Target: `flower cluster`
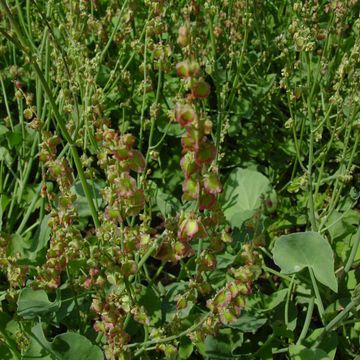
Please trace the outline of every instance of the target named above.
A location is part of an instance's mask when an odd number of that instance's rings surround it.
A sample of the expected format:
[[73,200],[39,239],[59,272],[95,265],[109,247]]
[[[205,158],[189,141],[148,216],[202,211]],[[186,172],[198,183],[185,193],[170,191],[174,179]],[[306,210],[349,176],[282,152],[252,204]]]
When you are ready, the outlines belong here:
[[104,126],[103,130],[98,130],[96,134],[96,138],[100,145],[100,150],[98,154],[98,162],[100,167],[104,169],[108,182],[109,186],[103,189],[102,194],[107,205],[105,211],[105,219],[121,224],[126,217],[138,215],[144,205],[144,195],[143,190],[138,187],[135,178],[131,176],[131,171],[141,173],[145,167],[145,159],[140,151],[132,148],[135,142],[135,137],[130,134],[125,134],[120,136],[117,132]]
[[72,190],[73,182],[73,171],[67,159],[63,158],[57,158],[57,147],[60,143],[59,137],[49,132],[43,132],[42,136],[43,141],[40,147],[39,159],[47,169],[47,177],[55,182],[58,186],[60,191],[57,196],[48,190],[46,183],[44,183],[41,194],[48,199],[48,205],[51,210],[48,224],[51,229],[50,245],[46,257],[46,263],[37,267],[37,279],[31,283],[33,287],[57,288],[61,282],[61,274],[67,267],[71,260],[84,256],[84,243],[82,235],[76,223],[78,216],[74,204],[76,197]]
[[183,61],[177,65],[177,74],[187,80],[190,86],[190,92],[182,103],[177,103],[175,111],[175,120],[186,130],[181,140],[183,156],[180,163],[185,179],[182,186],[183,192],[183,201],[195,200],[198,202],[199,210],[211,210],[215,207],[216,199],[216,195],[221,192],[221,186],[220,181],[213,165],[211,170],[211,166],[216,156],[216,147],[208,137],[212,130],[212,122],[206,116],[196,109],[196,99],[204,99],[208,97],[210,93],[210,85],[203,78],[199,77],[200,70],[198,62],[193,61]]
[[229,274],[233,277],[232,281],[227,283],[225,287],[218,291],[214,297],[207,301],[207,306],[213,314],[218,316],[222,324],[228,324],[236,320],[239,316],[246,303],[246,297],[250,295],[252,291],[252,283],[261,275],[262,258],[260,254],[255,250],[251,244],[244,244],[240,256],[243,265],[236,268],[233,267],[229,269]]
[[127,314],[131,309],[131,305],[128,297],[119,295],[114,292],[109,292],[103,299],[98,296],[95,296],[91,305],[91,309],[101,316],[95,323],[94,328],[98,332],[106,334],[107,344],[105,351],[107,359],[113,359],[120,355],[122,352],[121,348],[129,341],[129,335],[124,330],[124,322]]
[[24,285],[27,275],[28,267],[23,265],[18,265],[18,261],[20,257],[20,254],[16,253],[10,257],[8,251],[9,247],[13,247],[12,242],[19,239],[13,239],[8,235],[2,234],[4,235],[0,235],[0,265],[1,273],[4,273],[11,288],[18,288]]

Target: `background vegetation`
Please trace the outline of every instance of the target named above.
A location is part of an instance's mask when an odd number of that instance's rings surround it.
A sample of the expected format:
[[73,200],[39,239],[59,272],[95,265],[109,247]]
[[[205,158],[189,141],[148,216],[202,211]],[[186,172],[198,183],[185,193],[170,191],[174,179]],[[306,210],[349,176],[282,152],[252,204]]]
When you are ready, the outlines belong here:
[[258,1],[240,0],[96,0],[86,1],[0,0],[0,359],[256,359],[360,359],[359,291],[360,237],[359,222],[360,38],[359,2],[355,0]]

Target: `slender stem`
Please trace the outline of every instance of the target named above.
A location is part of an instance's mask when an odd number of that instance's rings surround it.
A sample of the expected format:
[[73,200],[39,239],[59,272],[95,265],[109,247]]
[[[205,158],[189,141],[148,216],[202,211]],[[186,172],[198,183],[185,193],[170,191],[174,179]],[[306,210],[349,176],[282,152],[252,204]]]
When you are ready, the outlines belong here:
[[[150,149],[152,148],[152,144],[155,126],[156,118],[156,114],[151,120],[151,125],[148,143],[148,148],[146,154],[146,158],[145,156],[146,162],[144,172],[145,174],[150,155]],[[159,102],[160,97],[160,93],[162,82],[162,65],[160,62],[160,66],[158,74],[158,78],[156,95],[154,105],[157,106]]]
[[294,274],[291,279],[291,281],[288,288],[287,296],[285,306],[285,323],[287,327],[289,323],[289,305],[292,291],[295,277],[295,274]]
[[100,62],[102,62],[106,53],[109,48],[118,29],[122,19],[122,15],[128,2],[128,0],[125,0],[122,5],[122,7],[119,14],[118,15],[118,19],[110,36],[106,45],[101,53],[100,58]]
[[5,88],[2,77],[0,74],[0,82],[2,90],[2,93],[4,101],[7,114],[7,115],[9,119],[11,130],[14,131],[13,121],[12,120],[11,113],[8,102],[7,97],[6,91]]
[[359,305],[359,301],[360,299],[359,297],[355,297],[346,307],[327,324],[323,330],[323,331],[318,337],[318,338],[313,347],[316,348],[320,344],[322,339],[324,335],[332,330],[337,327],[352,309],[358,305]]
[[192,326],[182,332],[178,334],[163,338],[151,340],[146,342],[140,343],[133,343],[126,346],[126,348],[130,348],[137,347],[141,345],[142,345],[142,349],[141,347],[135,354],[135,356],[141,355],[140,354],[144,351],[146,351],[145,347],[151,345],[163,343],[171,341],[181,337],[191,332],[192,332],[198,328],[205,322],[208,317],[208,312],[206,315],[201,318],[199,322],[196,323]]
[[35,207],[36,203],[40,197],[41,185],[40,183],[36,192],[36,193],[27,209],[26,213],[25,214],[22,219],[22,221],[18,228],[16,232],[17,234],[21,234],[27,222]]
[[[82,187],[86,197],[95,226],[99,228],[100,224],[95,206],[92,199],[90,190],[86,180],[85,174],[74,142],[71,138],[67,130],[64,120],[61,116],[58,109],[54,98],[41,70],[35,60],[31,59],[31,64],[38,76],[44,90],[47,96],[55,116],[58,125],[64,138],[69,144],[71,153],[82,185]],[[4,7],[4,0],[0,0],[1,3]]]
[[[313,175],[312,171],[314,156],[314,137],[313,120],[311,104],[312,90],[310,95],[308,93],[307,102],[307,106],[309,122],[310,127],[309,142],[309,152],[307,172],[308,178],[308,213],[311,225],[311,229],[316,232],[317,226],[316,222],[315,213],[312,181]],[[306,53],[306,57],[308,66],[308,89],[310,89],[311,79],[310,73],[311,73],[310,61],[310,57],[308,53]]]
[[299,337],[297,341],[297,344],[300,344],[302,340],[306,337],[311,321],[314,308],[314,302],[315,300],[313,296],[312,295],[309,302],[307,311],[306,316],[302,330]]
[[199,263],[201,255],[201,253],[203,245],[203,240],[204,239],[200,238],[198,244],[197,252],[196,257],[196,267],[195,272],[197,276],[199,273]]
[[360,227],[358,227],[358,229],[355,235],[354,236],[355,239],[354,240],[350,254],[347,262],[345,266],[344,271],[346,273],[350,270],[355,258],[360,241]]
[[150,247],[148,250],[140,260],[138,264],[138,270],[142,267],[147,260],[157,248],[159,244],[159,240],[158,238],[156,242],[156,239],[155,242]]
[[318,309],[319,311],[320,317],[323,323],[324,323],[324,314],[325,312],[322,300],[320,294],[319,290],[314,274],[313,269],[309,267],[309,271],[313,288],[317,302]]
[[139,150],[141,151],[142,149],[144,125],[145,102],[146,100],[146,92],[147,72],[147,33],[145,33],[144,48],[144,62],[143,79],[144,77],[143,84],[144,89],[143,87],[142,103],[141,107],[140,124],[139,145]]

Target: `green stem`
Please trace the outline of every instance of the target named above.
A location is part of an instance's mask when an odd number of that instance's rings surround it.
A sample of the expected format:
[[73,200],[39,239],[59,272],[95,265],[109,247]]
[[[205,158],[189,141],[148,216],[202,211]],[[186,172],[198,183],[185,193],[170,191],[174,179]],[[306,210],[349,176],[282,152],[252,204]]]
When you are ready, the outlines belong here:
[[135,354],[135,356],[139,356],[142,352],[146,351],[145,347],[157,344],[168,342],[176,339],[188,334],[188,333],[192,332],[198,328],[205,322],[208,317],[208,314],[207,314],[201,318],[200,321],[182,332],[178,334],[163,338],[152,340],[145,342],[139,343],[135,343],[127,345],[126,348],[131,348],[135,347],[142,346]]
[[[307,172],[308,178],[308,213],[311,225],[311,229],[314,231],[317,231],[317,227],[315,213],[313,191],[312,179],[313,175],[312,171],[314,156],[314,138],[313,119],[311,105],[312,95],[313,89],[310,94],[308,94],[307,101],[307,108],[310,127],[309,142],[309,152]],[[310,57],[308,53],[306,53],[306,57],[308,66],[308,89],[310,89],[311,80],[311,76]],[[314,82],[313,88],[314,89],[315,84]]]
[[308,307],[304,324],[300,335],[297,341],[297,344],[300,344],[302,340],[306,337],[311,321],[314,308],[314,299],[313,295],[310,299],[308,306]]
[[[150,155],[150,149],[152,148],[152,144],[155,126],[156,116],[152,116],[154,117],[151,120],[151,125],[148,143],[148,147],[145,159],[146,159],[144,174],[146,173],[146,170],[148,163]],[[160,66],[158,76],[157,88],[155,100],[155,106],[157,106],[159,102],[160,97],[160,93],[162,81],[162,65],[160,62]]]
[[313,288],[317,302],[318,309],[319,311],[320,317],[323,323],[324,323],[324,314],[325,312],[323,304],[317,284],[314,274],[313,269],[309,267],[309,271]]
[[316,348],[321,342],[324,335],[332,330],[338,326],[351,310],[359,304],[359,297],[355,297],[347,306],[326,325],[322,332],[318,337],[313,347]]
[[355,239],[352,246],[351,252],[349,256],[348,260],[345,266],[344,271],[346,273],[350,270],[353,263],[359,246],[360,240],[360,227],[358,227],[358,229],[355,235],[354,234]]
[[40,183],[36,192],[36,193],[27,209],[26,213],[25,214],[22,219],[21,223],[18,228],[16,232],[17,234],[21,234],[27,222],[35,207],[36,203],[40,197],[41,185]]
[[146,100],[146,91],[147,71],[147,35],[145,32],[144,49],[144,62],[143,79],[144,77],[143,84],[144,89],[143,87],[142,103],[141,107],[140,124],[139,145],[139,150],[141,151],[142,149],[144,125],[145,102]]
[[150,246],[150,247],[144,255],[140,260],[138,264],[138,271],[144,265],[147,260],[157,248],[159,244],[159,242],[162,237],[160,237],[154,241],[153,245]]
[[196,257],[196,265],[195,274],[198,275],[199,273],[199,264],[202,248],[203,243],[203,239],[201,238],[200,237],[198,244],[197,252]]
[[128,0],[125,0],[122,5],[122,7],[119,14],[118,15],[118,19],[110,36],[106,45],[101,53],[100,58],[100,63],[102,62],[107,51],[110,46],[117,31],[122,19],[122,15],[128,2]]
[[295,275],[296,274],[294,274],[291,279],[291,281],[288,288],[287,296],[285,306],[285,323],[288,328],[289,320],[289,305],[292,291],[294,283]]
[[[67,130],[66,125],[64,120],[60,114],[54,98],[48,84],[45,79],[43,74],[39,66],[34,58],[30,58],[30,62],[37,75],[46,94],[50,104],[54,113],[55,118],[63,136],[65,140],[69,143],[72,156],[86,197],[95,226],[99,228],[100,224],[98,217],[97,212],[92,199],[90,190],[87,183],[84,171],[83,170],[80,158],[77,151],[75,143],[72,139],[70,135]],[[0,2],[6,13],[22,45],[24,51],[31,57],[29,50],[25,51],[27,47],[27,42],[22,34],[7,5],[5,0],[0,0]]]
[[12,120],[10,108],[8,103],[7,96],[5,88],[2,77],[0,74],[0,82],[2,90],[3,97],[7,114],[7,115],[9,119],[11,130],[14,131],[13,121]]

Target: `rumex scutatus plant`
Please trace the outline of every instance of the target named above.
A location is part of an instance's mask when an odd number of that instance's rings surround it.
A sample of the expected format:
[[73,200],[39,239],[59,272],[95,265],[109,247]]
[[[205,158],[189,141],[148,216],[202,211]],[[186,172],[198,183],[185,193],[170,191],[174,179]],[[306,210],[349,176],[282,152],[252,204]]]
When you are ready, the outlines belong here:
[[305,358],[309,356],[354,359],[359,351],[357,322],[358,296],[355,287],[359,257],[358,169],[359,115],[359,5],[355,0],[272,1],[224,0],[155,1],[149,0],[34,1],[0,0],[0,88],[1,92],[0,165],[0,357],[20,359],[40,358],[145,359]]

